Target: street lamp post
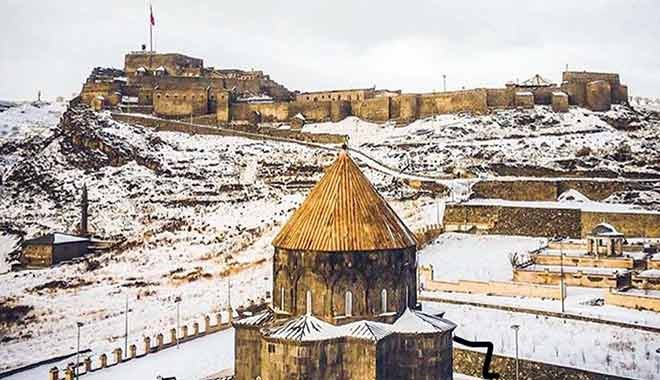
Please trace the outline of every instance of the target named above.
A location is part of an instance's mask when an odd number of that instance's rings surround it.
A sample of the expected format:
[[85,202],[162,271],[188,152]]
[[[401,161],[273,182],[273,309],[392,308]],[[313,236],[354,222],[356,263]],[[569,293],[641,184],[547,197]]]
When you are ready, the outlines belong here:
[[518,337],[518,333],[520,326],[515,324],[510,327],[514,330],[515,336],[515,380],[519,380],[519,354]]
[[561,304],[561,310],[562,314],[565,313],[565,300],[566,296],[565,291],[564,269],[563,267],[564,263],[563,242],[563,238],[560,238],[560,274],[560,284],[561,290],[560,288]]
[[77,340],[76,363],[75,372],[76,380],[80,379],[79,378],[79,368],[80,360],[79,362],[80,350],[80,330],[83,325],[83,323],[82,322],[78,322],[76,323],[77,327]]
[[445,93],[447,91],[446,82],[446,74],[443,74],[443,89]]
[[176,306],[177,320],[177,327],[176,340],[177,350],[179,347],[179,341],[180,321],[180,308],[181,298],[182,297],[178,296],[175,299]]

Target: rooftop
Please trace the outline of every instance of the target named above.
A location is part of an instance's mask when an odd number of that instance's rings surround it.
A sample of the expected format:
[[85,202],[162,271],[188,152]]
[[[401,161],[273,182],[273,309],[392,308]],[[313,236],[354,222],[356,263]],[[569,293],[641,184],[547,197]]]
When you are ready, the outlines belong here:
[[346,151],[342,150],[334,164],[329,167],[322,178],[311,191],[303,203],[294,213],[273,241],[274,247],[292,250],[303,250],[327,252],[393,250],[417,246],[414,236],[379,193],[375,189]]
[[44,244],[57,245],[61,244],[74,243],[89,242],[90,239],[83,237],[77,236],[61,233],[52,233],[28,240],[24,242],[25,245],[34,244]]

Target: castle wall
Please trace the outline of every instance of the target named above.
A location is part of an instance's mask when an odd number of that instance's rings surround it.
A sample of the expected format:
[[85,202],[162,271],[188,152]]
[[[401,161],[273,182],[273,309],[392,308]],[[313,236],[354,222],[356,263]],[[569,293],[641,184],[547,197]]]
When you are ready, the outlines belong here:
[[499,88],[495,89],[487,89],[487,106],[495,108],[510,108],[514,106],[515,102],[514,100],[515,90],[514,88]]
[[351,107],[353,115],[365,120],[377,122],[384,122],[390,119],[390,97],[378,97],[364,100],[358,100],[351,102]]
[[130,53],[125,55],[125,59],[124,70],[130,82],[132,76],[136,76],[138,68],[143,67],[149,71],[153,71],[163,65],[169,75],[201,75],[203,67],[203,60],[179,54],[158,54],[147,52],[138,52],[136,53]]
[[[413,307],[416,303],[416,271],[412,269],[416,265],[415,248],[402,251],[376,252],[330,253],[302,252],[276,249],[273,264],[274,281],[273,290],[273,304],[279,306],[285,304],[285,310],[294,316],[306,314],[306,295],[309,290],[312,294],[312,313],[319,318],[335,324],[345,323],[355,319],[376,319],[389,320],[395,314],[402,312],[406,306],[406,293],[408,293],[408,306]],[[346,318],[344,300],[345,292],[351,290],[353,302],[352,318]],[[384,288],[387,292],[387,313],[383,315],[381,294]],[[281,296],[283,288],[285,297],[283,302]]]
[[483,113],[488,112],[487,93],[486,89],[477,89],[473,90],[469,90],[427,94],[423,94],[419,96],[418,103],[418,107],[419,117],[423,118],[439,114],[455,113],[460,112]]
[[627,91],[627,86],[621,84],[619,74],[611,73],[579,72],[569,72],[562,73],[563,81],[561,89],[568,93],[570,103],[582,106],[587,106],[587,84],[591,82],[600,81],[605,81],[610,85],[611,91],[611,103],[618,104],[624,104],[628,102]]
[[104,98],[104,105],[113,107],[117,105],[121,102],[122,83],[117,81],[98,81],[100,82],[92,81],[84,83],[80,96],[83,103],[91,105],[93,100],[100,96]]
[[[334,102],[330,102],[326,101],[322,102],[297,101],[289,103],[289,110],[285,120],[282,120],[288,122],[292,117],[299,113],[301,113],[305,118],[306,122],[313,122],[328,121],[331,119],[332,109]],[[340,117],[340,109],[336,108],[337,113],[336,117]],[[338,108],[338,105],[334,106]]]
[[348,89],[346,90],[336,90],[312,92],[306,92],[296,95],[296,101],[301,102],[307,102],[330,101],[338,100],[353,101],[365,100],[374,97],[375,93],[374,89]]
[[177,117],[192,115],[204,115],[208,113],[208,107],[209,101],[208,94],[208,90],[204,88],[193,88],[187,89],[183,88],[181,89],[158,89],[154,90],[154,112],[157,116],[166,118]]
[[602,80],[586,83],[586,106],[593,111],[607,111],[611,108],[612,100],[612,95],[611,86],[609,82]]

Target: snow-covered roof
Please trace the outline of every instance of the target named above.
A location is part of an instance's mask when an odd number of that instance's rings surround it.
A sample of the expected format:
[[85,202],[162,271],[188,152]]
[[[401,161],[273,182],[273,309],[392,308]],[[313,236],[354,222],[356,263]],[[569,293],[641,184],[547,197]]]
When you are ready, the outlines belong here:
[[564,92],[558,91],[552,92],[552,95],[555,96],[568,97],[568,95]]
[[136,71],[141,72],[146,72],[146,68],[144,67],[140,67],[136,69]]
[[533,93],[528,91],[522,91],[520,92],[516,92],[516,95],[519,96],[533,96]]
[[610,224],[606,223],[601,223],[594,227],[592,231],[592,235],[599,236],[623,236],[623,234],[618,231],[615,227]]
[[411,334],[420,334],[444,332],[452,331],[456,327],[454,323],[441,317],[408,309],[392,324],[389,324],[366,320],[360,320],[341,326],[336,326],[321,320],[311,315],[304,315],[291,320],[266,332],[266,336],[276,339],[294,340],[299,342],[310,341],[319,341],[340,338],[354,338],[376,342],[394,333]]
[[391,329],[392,326],[384,323],[363,320],[350,323],[341,327],[343,328],[345,336],[360,339],[370,340],[371,341],[376,342],[393,333]]
[[424,313],[420,311],[415,311],[408,308],[394,323],[392,327],[393,332],[408,334],[421,334],[428,333],[445,332],[454,330],[457,326],[456,324],[439,316]]
[[302,113],[298,113],[293,117],[304,121],[306,120],[304,116],[305,115],[300,114]]
[[157,71],[164,71],[162,72],[166,71],[165,67],[163,66],[160,66],[154,70]]
[[559,203],[560,202],[568,201],[577,202],[590,202],[591,200],[587,197],[578,191],[573,189],[569,189],[561,194],[558,198]]
[[243,318],[234,322],[235,325],[246,326],[261,326],[273,320],[275,315],[271,309],[267,309],[259,313],[249,317]]
[[124,103],[129,103],[133,104],[138,103],[139,100],[138,97],[130,96],[122,96],[121,100],[123,104]]
[[342,329],[338,327],[317,318],[312,315],[306,314],[291,320],[280,326],[274,328],[267,333],[270,338],[279,339],[291,340],[300,342],[305,341],[318,341],[338,338],[342,336]]
[[25,241],[24,244],[49,244],[56,245],[60,244],[77,243],[87,242],[91,241],[88,238],[77,236],[61,233],[53,233],[42,236]]

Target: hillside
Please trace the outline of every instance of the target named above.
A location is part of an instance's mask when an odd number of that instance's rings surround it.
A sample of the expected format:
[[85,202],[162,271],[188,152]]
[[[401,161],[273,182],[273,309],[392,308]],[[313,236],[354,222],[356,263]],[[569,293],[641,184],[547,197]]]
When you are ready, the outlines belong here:
[[[0,354],[0,371],[73,350],[75,321],[84,321],[83,346],[98,352],[111,350],[123,340],[123,311],[126,296],[130,306],[130,340],[135,343],[144,335],[152,335],[175,323],[174,297],[183,297],[182,320],[186,322],[226,305],[227,280],[231,278],[233,306],[257,300],[269,291],[271,239],[336,153],[289,143],[267,142],[228,137],[193,136],[169,132],[158,132],[113,121],[108,114],[96,114],[84,108],[68,109],[57,103],[38,106],[24,104],[0,113],[0,232],[0,258],[7,269],[7,255],[21,236],[28,238],[51,231],[74,231],[79,221],[79,200],[82,184],[88,185],[90,201],[90,229],[97,238],[117,244],[113,250],[47,270],[27,270],[0,275],[0,307],[16,316],[2,322],[0,333],[4,349]],[[408,126],[378,125],[350,118],[338,123],[307,125],[305,131],[349,134],[350,145],[389,166],[405,172],[441,178],[508,175],[660,177],[658,113],[621,107],[602,115],[576,108],[566,115],[552,114],[547,108],[537,107],[533,112],[506,110],[483,116],[444,115],[415,122]],[[401,185],[401,180],[364,166],[365,172],[411,227],[436,222],[435,203],[428,195]],[[657,198],[658,192],[650,192],[651,205]]]

